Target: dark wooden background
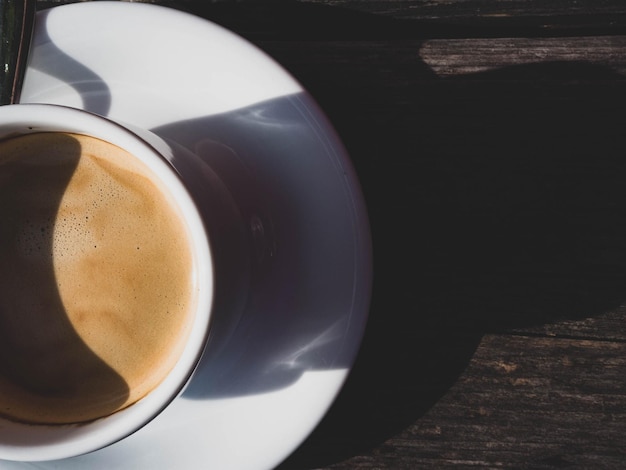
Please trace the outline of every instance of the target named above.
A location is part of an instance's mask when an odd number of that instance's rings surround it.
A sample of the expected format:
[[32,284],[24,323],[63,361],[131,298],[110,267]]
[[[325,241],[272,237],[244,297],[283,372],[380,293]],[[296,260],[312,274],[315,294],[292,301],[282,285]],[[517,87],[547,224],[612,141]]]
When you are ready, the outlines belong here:
[[[155,0],[151,2],[189,11],[232,29],[272,55],[310,91],[328,115],[348,148],[361,180],[371,219],[375,260],[375,278],[370,323],[353,373],[333,408],[311,437],[279,469],[342,469],[489,468],[626,468],[626,3],[622,0],[363,0],[255,1]],[[40,0],[39,9],[69,2]]]

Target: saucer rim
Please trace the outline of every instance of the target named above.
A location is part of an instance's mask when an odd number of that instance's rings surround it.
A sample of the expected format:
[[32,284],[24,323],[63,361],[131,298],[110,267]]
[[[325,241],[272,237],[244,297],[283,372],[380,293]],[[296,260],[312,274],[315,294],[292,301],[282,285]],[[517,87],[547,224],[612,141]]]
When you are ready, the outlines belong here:
[[[278,464],[291,454],[310,434],[325,415],[342,388],[356,359],[367,321],[367,312],[371,296],[372,274],[372,246],[365,203],[354,167],[345,149],[342,145],[337,156],[346,171],[346,185],[352,197],[353,210],[356,216],[359,227],[355,229],[354,235],[359,239],[354,249],[359,251],[359,258],[364,270],[354,274],[360,277],[362,286],[359,301],[366,306],[361,308],[359,318],[355,318],[356,323],[351,324],[351,340],[354,345],[349,364],[346,368],[335,369],[334,388],[326,391],[333,397],[327,400],[323,407],[319,406],[319,412],[314,426],[309,429],[300,436],[296,445],[292,444],[289,449],[284,449],[283,455],[276,456],[274,465]],[[117,11],[121,9],[128,11],[132,8],[141,14],[150,10],[159,14],[170,15],[176,15],[179,21],[201,22],[205,26],[221,28],[210,21],[191,14],[163,6],[151,4],[116,2],[105,1],[94,3],[80,3],[64,5],[40,12],[38,16],[53,10],[57,15],[68,10],[88,12],[100,8]],[[320,121],[323,127],[322,132],[333,134],[325,136],[335,143],[341,143],[339,137],[322,110],[306,90],[301,90],[307,101],[306,105],[315,118]],[[266,59],[273,60],[265,53],[231,31],[222,28],[223,32],[231,37],[236,36],[242,41],[257,49],[259,53],[264,55]],[[273,63],[296,84],[295,80],[278,63]],[[22,97],[28,100],[28,94]]]

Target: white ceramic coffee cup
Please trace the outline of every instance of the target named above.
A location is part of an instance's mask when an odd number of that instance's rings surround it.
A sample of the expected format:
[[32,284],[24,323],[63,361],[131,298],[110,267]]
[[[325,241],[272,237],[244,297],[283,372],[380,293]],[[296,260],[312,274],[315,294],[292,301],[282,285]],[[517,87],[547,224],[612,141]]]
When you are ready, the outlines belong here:
[[172,370],[158,386],[146,396],[135,403],[110,415],[86,423],[63,425],[23,424],[0,417],[0,459],[28,461],[54,460],[82,454],[104,447],[122,439],[139,429],[155,417],[177,397],[190,379],[206,345],[211,323],[214,303],[214,263],[207,221],[194,200],[193,191],[170,162],[174,157],[169,145],[151,134],[143,131],[133,130],[105,118],[72,108],[54,105],[20,104],[0,107],[0,139],[22,134],[45,131],[68,132],[89,135],[109,142],[127,151],[145,164],[158,177],[177,205],[183,220],[187,224],[194,264],[194,284],[197,289],[197,300],[189,336],[182,353]]

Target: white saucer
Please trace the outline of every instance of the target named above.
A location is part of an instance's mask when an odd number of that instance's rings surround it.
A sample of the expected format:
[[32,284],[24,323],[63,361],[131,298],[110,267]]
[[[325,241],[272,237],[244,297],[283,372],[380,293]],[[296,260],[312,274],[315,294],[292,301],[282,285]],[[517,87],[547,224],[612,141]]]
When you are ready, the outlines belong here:
[[[188,388],[163,414],[132,436],[105,449],[64,461],[36,463],[36,468],[91,469],[269,469],[279,464],[310,434],[336,397],[356,356],[366,322],[370,296],[371,266],[369,228],[361,192],[347,155],[327,121],[308,94],[283,69],[256,48],[235,35],[203,19],[162,7],[127,2],[92,2],[61,6],[40,13],[21,101],[65,104],[82,108],[148,129],[210,161],[218,153],[227,175],[225,183],[237,186],[236,175],[247,174],[244,186],[255,190],[237,195],[239,204],[253,208],[261,194],[265,230],[272,230],[272,245],[258,247],[258,264],[239,324],[223,347],[204,359]],[[0,462],[2,468],[32,468],[29,464]],[[228,165],[238,167],[229,182]]]

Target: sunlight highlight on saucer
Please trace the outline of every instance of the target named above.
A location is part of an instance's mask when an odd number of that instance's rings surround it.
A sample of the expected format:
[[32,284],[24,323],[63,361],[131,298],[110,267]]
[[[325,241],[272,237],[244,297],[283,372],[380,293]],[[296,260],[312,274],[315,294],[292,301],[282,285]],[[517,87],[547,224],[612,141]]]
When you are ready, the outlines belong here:
[[306,366],[306,361],[301,360],[302,357],[315,352],[315,351],[323,348],[327,345],[341,339],[344,333],[345,323],[344,321],[339,320],[317,335],[305,341],[305,344],[300,347],[295,351],[280,361],[280,364],[292,368],[300,369],[304,366]]
[[[123,15],[115,19],[116,28],[93,28],[89,22],[76,22],[69,31],[66,23],[67,13],[56,7],[43,12],[38,18],[35,35],[46,39],[37,41],[31,55],[33,64],[24,83],[23,97],[29,101],[48,85],[49,77],[54,77],[61,88],[54,93],[61,96],[72,96],[72,106],[84,107],[87,99],[97,101],[99,95],[111,105],[106,114],[115,118],[123,116],[126,121],[135,122],[148,119],[142,127],[152,128],[174,121],[224,113],[276,98],[302,92],[301,85],[277,65],[267,66],[274,60],[245,40],[216,25],[199,18],[173,10],[164,15],[154,14],[151,28],[169,30],[173,22],[180,21],[185,23],[184,35],[159,34],[150,36],[150,46],[142,49],[141,54],[131,56],[120,65],[119,50],[128,50],[127,38],[120,31],[138,29],[131,15]],[[114,99],[111,99],[109,87],[114,83],[123,84],[128,75],[144,76],[143,92],[153,98],[144,101],[141,110],[132,105],[135,91],[118,85]],[[211,60],[196,60],[184,70],[185,77],[181,77],[181,68],[177,65],[167,66],[163,59],[167,51],[182,51],[189,57],[211,57]],[[202,81],[188,79],[185,86],[177,87],[176,93],[162,93],[161,83],[176,84],[188,76],[202,77]],[[89,95],[74,103],[77,90],[84,90]],[[67,68],[77,71],[75,77],[67,77]],[[219,63],[229,63],[217,72],[214,65]],[[77,39],[84,43],[84,47],[75,48]],[[172,52],[171,57],[179,57],[178,52]],[[177,105],[186,102],[184,109]],[[229,90],[225,94],[215,90]],[[35,70],[41,74],[31,74]],[[94,6],[90,8],[109,8]]]

